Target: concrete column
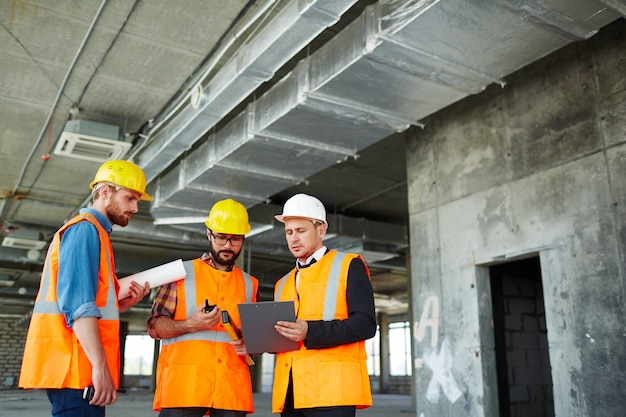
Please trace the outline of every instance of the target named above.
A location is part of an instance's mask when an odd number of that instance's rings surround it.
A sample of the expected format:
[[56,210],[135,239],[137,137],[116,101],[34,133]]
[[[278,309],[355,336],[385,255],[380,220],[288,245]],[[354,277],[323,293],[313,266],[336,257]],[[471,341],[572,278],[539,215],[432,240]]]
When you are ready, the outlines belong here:
[[626,89],[623,66],[626,43],[626,23],[622,18],[605,27],[590,40],[574,43],[506,77],[506,87],[491,86],[422,120],[426,128],[411,130],[407,142],[407,180],[410,218],[412,315],[415,322],[416,363],[415,370],[417,415],[445,417],[485,417],[501,415],[493,386],[494,380],[492,323],[489,319],[490,296],[485,269],[501,263],[539,256],[544,297],[548,352],[553,384],[554,415],[575,417],[623,415],[626,403],[621,393],[626,392],[626,345],[624,336],[626,232],[626,135]]
[[262,375],[263,355],[253,356],[254,363],[256,364],[250,367],[252,387],[252,392],[261,392],[262,388]]
[[129,323],[126,321],[120,321],[119,333],[120,335],[120,387],[125,387],[124,363],[125,365],[125,349],[126,337],[128,334]]
[[[414,306],[413,305],[413,297],[409,296],[408,301],[410,328],[409,332],[411,341],[410,346],[411,350],[412,370],[412,375],[410,379],[411,383],[411,401],[412,409],[416,411],[416,380],[415,376],[416,370],[415,366],[416,360],[416,346],[414,326],[415,320],[413,319],[414,315],[412,314]],[[405,253],[407,276],[407,287],[409,292],[411,294],[413,286],[411,262],[411,257],[408,248]]]
[[157,365],[160,351],[160,340],[154,340],[153,357],[152,373],[151,380],[151,392],[155,392],[156,390]]
[[389,323],[388,316],[385,312],[378,315],[378,321],[380,330],[379,347],[380,354],[379,359],[380,368],[379,387],[379,393],[388,393],[390,385],[390,362],[389,331]]

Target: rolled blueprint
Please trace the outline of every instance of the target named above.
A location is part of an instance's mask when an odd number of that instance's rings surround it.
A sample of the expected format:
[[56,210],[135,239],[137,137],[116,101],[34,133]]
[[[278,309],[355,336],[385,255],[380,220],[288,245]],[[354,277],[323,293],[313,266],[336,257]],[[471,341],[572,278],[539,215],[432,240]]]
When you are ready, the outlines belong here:
[[186,272],[184,268],[182,259],[179,259],[135,274],[134,274],[118,280],[120,286],[120,290],[118,296],[118,300],[124,299],[130,295],[130,291],[131,281],[134,281],[143,286],[145,282],[148,282],[151,288],[159,286],[182,279],[186,277]]

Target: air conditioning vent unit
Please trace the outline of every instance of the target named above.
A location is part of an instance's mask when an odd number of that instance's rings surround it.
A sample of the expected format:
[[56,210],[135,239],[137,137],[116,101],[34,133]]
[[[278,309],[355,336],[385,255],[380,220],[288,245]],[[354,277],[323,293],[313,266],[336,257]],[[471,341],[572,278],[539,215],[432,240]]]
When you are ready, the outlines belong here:
[[101,162],[112,159],[121,159],[128,151],[131,147],[131,143],[125,142],[123,130],[117,126],[83,120],[69,120],[66,125],[55,148],[54,154],[61,155],[85,160]]
[[38,240],[8,236],[2,240],[2,246],[14,248],[19,249],[31,250],[32,249],[40,250],[44,248],[47,244],[47,242]]

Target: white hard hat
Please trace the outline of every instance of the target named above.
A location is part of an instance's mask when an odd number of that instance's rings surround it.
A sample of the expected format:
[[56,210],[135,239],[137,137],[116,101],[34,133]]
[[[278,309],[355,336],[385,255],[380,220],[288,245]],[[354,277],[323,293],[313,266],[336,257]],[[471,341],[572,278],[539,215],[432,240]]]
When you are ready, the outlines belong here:
[[284,219],[292,217],[303,218],[320,221],[327,224],[326,217],[326,211],[324,206],[320,200],[312,196],[305,194],[296,194],[287,200],[283,208],[283,214],[273,216],[277,220],[284,223]]

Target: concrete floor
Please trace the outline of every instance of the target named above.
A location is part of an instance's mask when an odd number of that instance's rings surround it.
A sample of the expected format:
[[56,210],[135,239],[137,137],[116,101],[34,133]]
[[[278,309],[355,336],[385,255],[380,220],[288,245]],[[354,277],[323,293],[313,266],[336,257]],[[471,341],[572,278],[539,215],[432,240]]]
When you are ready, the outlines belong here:
[[[44,391],[36,390],[0,390],[0,417],[38,417],[50,415],[50,406]],[[132,391],[127,394],[122,394],[115,405],[107,407],[107,417],[154,417],[158,414],[152,410],[152,404],[153,394],[145,391]],[[357,411],[357,417],[395,417],[416,415],[415,409],[411,404],[411,397],[404,395],[374,395],[374,406],[364,410]],[[250,415],[257,417],[275,417],[279,414],[271,414],[271,393],[255,393],[255,413]]]

